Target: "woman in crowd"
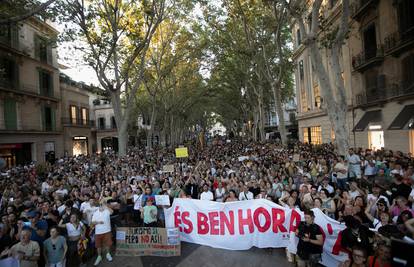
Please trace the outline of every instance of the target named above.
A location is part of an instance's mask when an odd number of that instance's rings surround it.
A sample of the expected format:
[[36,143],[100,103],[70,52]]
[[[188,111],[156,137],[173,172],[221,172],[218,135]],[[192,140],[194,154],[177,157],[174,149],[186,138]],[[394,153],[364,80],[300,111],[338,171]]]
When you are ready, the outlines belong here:
[[84,237],[85,231],[85,227],[83,223],[79,219],[77,214],[71,214],[69,222],[65,223],[61,220],[58,227],[66,229],[67,235],[67,245],[68,249],[67,256],[67,267],[73,267],[78,266],[81,262],[80,258],[78,254],[78,244]]

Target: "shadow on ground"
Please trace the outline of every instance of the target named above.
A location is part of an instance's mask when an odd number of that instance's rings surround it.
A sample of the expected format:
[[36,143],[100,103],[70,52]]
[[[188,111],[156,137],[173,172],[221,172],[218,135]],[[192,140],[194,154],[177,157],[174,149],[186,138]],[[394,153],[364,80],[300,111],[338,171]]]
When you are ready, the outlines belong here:
[[[253,248],[249,250],[241,251],[235,251],[219,249],[182,242],[182,249],[180,257],[118,257],[114,256],[114,261],[110,263],[104,260],[99,266],[136,267],[144,266],[145,267],[189,267],[193,266],[198,267],[218,267],[241,266],[261,266],[265,267],[274,266],[294,266],[286,260],[284,249],[265,249]],[[92,260],[87,266],[92,266],[93,262]]]

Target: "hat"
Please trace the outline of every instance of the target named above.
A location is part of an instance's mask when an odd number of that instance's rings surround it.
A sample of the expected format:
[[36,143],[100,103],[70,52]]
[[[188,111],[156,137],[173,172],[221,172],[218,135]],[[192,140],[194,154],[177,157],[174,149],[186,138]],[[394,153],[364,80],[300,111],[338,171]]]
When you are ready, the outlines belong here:
[[41,214],[37,211],[33,210],[29,212],[26,214],[27,219],[28,218],[32,218],[35,217],[39,214]]
[[147,202],[150,201],[151,202],[155,202],[155,198],[153,197],[148,197]]

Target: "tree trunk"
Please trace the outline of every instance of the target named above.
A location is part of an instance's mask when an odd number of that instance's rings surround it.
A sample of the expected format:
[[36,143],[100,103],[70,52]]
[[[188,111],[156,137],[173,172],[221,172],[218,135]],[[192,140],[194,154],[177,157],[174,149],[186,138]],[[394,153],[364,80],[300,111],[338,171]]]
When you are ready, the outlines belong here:
[[[335,141],[337,145],[338,153],[342,155],[346,155],[348,151],[349,147],[347,124],[347,112],[346,97],[343,82],[335,78],[335,84],[331,85],[327,71],[323,63],[319,48],[316,42],[311,42],[309,48],[313,68],[318,76],[319,84],[321,88],[321,94],[324,100],[326,107],[329,119],[335,131]],[[339,62],[338,49],[332,49],[330,62],[334,73],[339,75],[341,78],[341,72]],[[333,90],[336,86],[338,90]],[[335,97],[333,92],[336,92]],[[343,91],[339,93],[340,89]],[[342,86],[339,84],[342,83]]]
[[272,85],[272,89],[274,98],[275,107],[278,118],[279,123],[278,126],[282,144],[286,145],[287,143],[287,138],[285,122],[284,114],[282,106],[280,93],[279,89],[281,88],[276,88],[276,86]]
[[111,91],[111,103],[114,111],[114,115],[117,127],[118,135],[118,152],[119,156],[125,156],[127,152],[128,136],[128,125],[129,117],[132,106],[126,107],[123,110],[120,97],[120,91],[118,90],[116,91]]
[[262,95],[260,95],[259,100],[259,127],[260,137],[260,141],[265,141],[265,129],[264,131],[265,123],[264,108],[263,99]]
[[127,154],[127,150],[128,136],[127,127],[123,127],[118,129],[118,152],[119,156],[123,156]]
[[155,125],[156,115],[156,107],[155,98],[154,96],[152,103],[152,108],[150,122],[150,128],[148,132],[147,139],[147,149],[150,150],[152,149],[153,137]]

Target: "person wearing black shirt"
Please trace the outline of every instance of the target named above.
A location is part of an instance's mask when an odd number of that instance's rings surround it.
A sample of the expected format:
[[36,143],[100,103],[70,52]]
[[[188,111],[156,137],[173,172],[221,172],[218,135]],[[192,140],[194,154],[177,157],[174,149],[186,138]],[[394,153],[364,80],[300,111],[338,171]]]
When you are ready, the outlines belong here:
[[296,230],[296,234],[299,238],[299,242],[297,247],[298,263],[298,267],[313,266],[318,266],[318,264],[321,259],[321,255],[323,251],[323,239],[322,232],[320,226],[314,223],[315,216],[312,210],[307,210],[304,212],[305,216],[305,222],[301,222]]
[[390,187],[392,195],[392,197],[391,195],[392,200],[399,196],[404,196],[407,200],[411,192],[411,187],[403,182],[403,177],[398,174],[395,174],[395,178],[393,183],[392,183]]
[[365,248],[370,254],[372,250],[370,240],[373,236],[373,232],[369,231],[369,230],[366,226],[362,225],[360,221],[354,217],[349,215],[344,218],[345,223],[347,227],[342,233],[341,245],[351,256],[352,248],[356,246]]

